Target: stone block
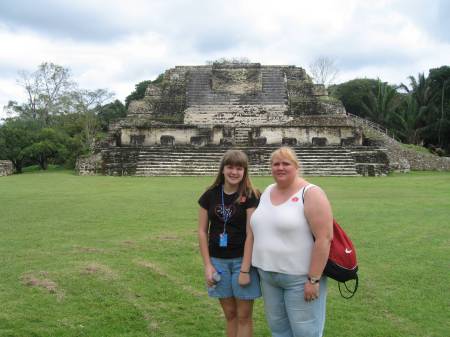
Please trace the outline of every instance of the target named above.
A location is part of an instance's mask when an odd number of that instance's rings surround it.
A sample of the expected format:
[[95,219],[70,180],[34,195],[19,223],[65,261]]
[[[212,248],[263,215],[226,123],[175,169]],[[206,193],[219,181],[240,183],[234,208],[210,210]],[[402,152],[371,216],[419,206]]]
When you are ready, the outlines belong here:
[[203,146],[207,145],[209,141],[209,137],[201,136],[192,136],[190,139],[190,144],[196,146]]
[[225,146],[234,146],[235,142],[234,143],[234,139],[230,138],[221,138],[220,141],[220,145]]
[[175,137],[171,135],[162,135],[160,138],[160,144],[166,146],[173,146],[175,143]]
[[328,142],[327,138],[323,137],[313,137],[312,140],[312,145],[317,146],[326,146]]
[[131,135],[130,138],[130,144],[134,146],[142,146],[144,144],[145,140],[145,135]]
[[0,176],[5,176],[12,175],[14,172],[13,164],[11,161],[7,160],[0,160]]
[[297,139],[292,137],[283,137],[282,140],[282,145],[290,146],[294,146],[297,145]]
[[253,145],[256,146],[263,146],[267,144],[267,138],[265,137],[257,137],[253,138]]

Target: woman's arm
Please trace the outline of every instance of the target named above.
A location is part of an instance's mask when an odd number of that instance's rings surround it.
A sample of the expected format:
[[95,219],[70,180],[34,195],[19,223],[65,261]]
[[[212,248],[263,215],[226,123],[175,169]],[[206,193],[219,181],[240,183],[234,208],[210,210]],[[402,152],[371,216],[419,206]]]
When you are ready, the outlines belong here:
[[208,247],[208,214],[206,209],[200,207],[199,211],[198,220],[198,236],[200,252],[203,260],[205,271],[205,278],[208,286],[211,286],[215,283],[212,277],[214,272],[216,271],[211,262]]
[[[331,206],[324,192],[319,188],[310,188],[305,195],[304,212],[310,226],[310,228],[315,239],[311,257],[310,267],[308,275],[309,277],[317,279],[321,277],[328,259],[330,246],[333,235],[333,229],[332,225],[333,221]],[[319,283],[312,284],[308,281],[305,286],[305,300],[309,301],[319,296]]]
[[255,208],[248,208],[246,211],[246,238],[244,248],[244,253],[241,268],[241,272],[239,276],[239,284],[242,286],[248,285],[251,281],[249,272],[251,267],[252,252],[253,246],[253,233],[250,224],[250,220],[251,216],[255,210]]

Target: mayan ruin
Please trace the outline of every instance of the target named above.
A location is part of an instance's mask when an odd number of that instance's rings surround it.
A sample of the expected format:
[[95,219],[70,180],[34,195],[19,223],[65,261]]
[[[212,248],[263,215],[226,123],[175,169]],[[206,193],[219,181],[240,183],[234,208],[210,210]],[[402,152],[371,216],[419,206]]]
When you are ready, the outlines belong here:
[[[386,141],[380,141],[380,133],[375,126],[358,117],[347,114],[341,102],[329,96],[324,85],[315,85],[303,68],[290,65],[262,65],[258,63],[222,63],[199,66],[177,66],[166,71],[159,84],[150,84],[143,99],[132,101],[129,106],[127,117],[110,126],[108,141],[99,144],[96,155],[78,161],[77,169],[80,174],[130,175],[143,176],[168,175],[215,175],[220,157],[228,148],[240,148],[248,154],[251,164],[251,175],[266,175],[270,174],[268,162],[270,154],[277,146],[286,145],[293,147],[302,163],[302,174],[331,176],[386,175],[392,168],[409,170],[409,163],[395,158],[386,147]],[[381,140],[390,138],[382,135]]]

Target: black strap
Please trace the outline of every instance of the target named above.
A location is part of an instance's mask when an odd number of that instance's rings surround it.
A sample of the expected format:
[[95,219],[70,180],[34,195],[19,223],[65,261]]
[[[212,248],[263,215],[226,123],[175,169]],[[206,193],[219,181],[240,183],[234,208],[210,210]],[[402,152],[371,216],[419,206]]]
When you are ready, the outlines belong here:
[[[355,283],[353,290],[348,287],[346,283],[347,282],[338,282],[339,291],[342,297],[346,299],[348,299],[352,298],[355,294],[358,288],[358,276],[356,276]],[[349,295],[345,297],[341,289],[341,283],[344,285],[346,290]]]

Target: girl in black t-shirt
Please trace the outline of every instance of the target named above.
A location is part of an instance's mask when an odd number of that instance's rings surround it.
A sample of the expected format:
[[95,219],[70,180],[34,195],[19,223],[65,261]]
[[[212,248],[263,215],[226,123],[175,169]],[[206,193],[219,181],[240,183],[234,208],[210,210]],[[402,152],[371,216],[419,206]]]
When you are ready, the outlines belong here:
[[[238,336],[248,337],[252,336],[252,316],[253,300],[261,296],[258,274],[255,269],[251,267],[251,258],[253,242],[253,235],[249,224],[249,220],[258,203],[260,193],[253,187],[248,175],[248,158],[242,151],[234,150],[229,150],[224,155],[221,161],[220,168],[215,181],[199,199],[199,239],[200,251],[204,262],[205,276],[209,296],[219,298],[226,320],[227,337],[234,337]],[[214,279],[218,274],[220,278],[219,282]]]

